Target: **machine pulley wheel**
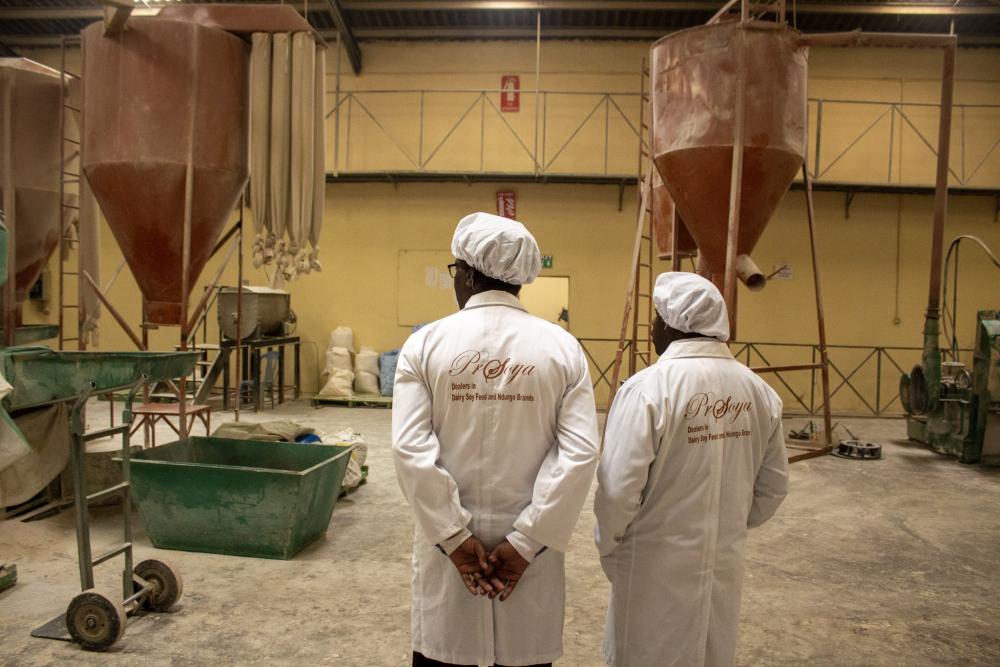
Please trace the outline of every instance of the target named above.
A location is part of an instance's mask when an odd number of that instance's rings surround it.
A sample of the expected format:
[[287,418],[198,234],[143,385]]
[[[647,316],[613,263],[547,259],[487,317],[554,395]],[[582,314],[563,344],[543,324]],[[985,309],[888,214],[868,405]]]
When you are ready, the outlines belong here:
[[911,371],[908,392],[908,399],[912,414],[921,415],[926,414],[929,408],[929,395],[927,381],[922,366],[916,364]]
[[[153,588],[142,599],[142,606],[150,611],[163,612],[168,610],[179,601],[183,592],[183,580],[177,568],[168,562],[153,559],[149,559],[139,563],[133,570],[134,575],[151,584]],[[134,584],[136,593],[143,587],[137,580]]]
[[121,638],[126,628],[126,615],[120,597],[93,588],[76,595],[69,604],[66,614],[66,625],[72,638],[85,649],[99,651],[107,649]]
[[955,383],[958,388],[962,390],[967,390],[971,388],[973,384],[973,379],[971,373],[967,370],[961,370],[955,377]]
[[861,460],[872,460],[881,459],[881,453],[882,449],[881,445],[875,443],[856,440],[844,440],[839,443],[833,454],[840,457]]

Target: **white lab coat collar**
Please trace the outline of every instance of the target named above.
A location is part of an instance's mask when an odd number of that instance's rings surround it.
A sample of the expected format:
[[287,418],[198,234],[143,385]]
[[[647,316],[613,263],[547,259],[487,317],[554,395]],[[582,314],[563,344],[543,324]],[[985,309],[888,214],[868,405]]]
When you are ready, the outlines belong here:
[[733,359],[734,358],[727,344],[714,338],[704,337],[683,339],[671,343],[659,358],[657,364],[670,359],[700,357]]
[[515,308],[526,312],[526,309],[516,296],[501,290],[490,290],[473,295],[468,301],[464,310],[489,306],[505,306]]

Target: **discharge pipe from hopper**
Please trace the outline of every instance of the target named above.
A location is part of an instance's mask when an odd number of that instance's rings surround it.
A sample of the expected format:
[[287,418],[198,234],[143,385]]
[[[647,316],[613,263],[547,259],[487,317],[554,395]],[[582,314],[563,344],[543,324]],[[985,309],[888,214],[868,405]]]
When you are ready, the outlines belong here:
[[736,256],[735,269],[738,277],[746,286],[750,291],[761,291],[766,285],[767,279],[749,255],[745,254]]

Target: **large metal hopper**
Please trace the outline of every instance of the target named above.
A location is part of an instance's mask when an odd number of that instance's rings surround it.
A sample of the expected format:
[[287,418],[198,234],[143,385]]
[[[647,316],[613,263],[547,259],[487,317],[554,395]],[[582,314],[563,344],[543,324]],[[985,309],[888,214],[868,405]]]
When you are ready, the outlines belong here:
[[[94,23],[82,32],[85,128],[83,137],[84,171],[147,303],[146,321],[159,324],[183,324],[184,284],[190,291],[207,261],[227,219],[247,181],[248,91],[248,47],[240,38],[222,30],[184,21],[138,17],[129,19],[127,31],[105,37],[103,22]],[[185,250],[183,229],[187,204],[190,208],[191,228],[187,277],[181,276]],[[186,192],[188,163],[192,166],[192,191]]]
[[0,194],[9,181],[14,192],[14,216],[5,210],[5,220],[15,223],[15,301],[22,303],[30,287],[36,282],[59,241],[59,182],[62,170],[60,163],[60,75],[54,70],[24,58],[1,58],[0,63]]
[[746,42],[746,93],[744,154],[740,202],[737,273],[751,288],[762,288],[765,280],[748,256],[803,162],[806,146],[807,94],[807,48],[800,46],[798,32],[772,23],[756,22],[744,23],[730,22],[692,28],[671,34],[653,44],[653,156],[656,165],[708,268],[717,278],[725,273],[729,205],[739,54],[741,30]]
[[650,195],[651,203],[651,219],[654,239],[659,260],[673,259],[674,231],[677,231],[677,257],[691,257],[697,254],[697,246],[687,227],[678,215],[675,204],[658,171],[654,170],[652,176]]

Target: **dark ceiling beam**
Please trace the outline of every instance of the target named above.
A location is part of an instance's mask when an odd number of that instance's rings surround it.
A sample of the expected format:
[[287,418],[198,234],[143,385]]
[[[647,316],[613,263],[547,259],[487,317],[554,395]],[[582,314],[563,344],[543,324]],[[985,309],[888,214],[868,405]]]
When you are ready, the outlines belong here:
[[345,17],[339,0],[326,0],[327,6],[339,33],[341,41],[350,61],[354,74],[357,75],[361,73],[362,65],[362,54],[356,38],[352,30]]
[[[449,28],[357,28],[354,33],[361,40],[408,40],[417,41],[450,40],[459,41],[482,40],[534,40],[537,36],[534,28],[524,28],[485,26],[466,26]],[[627,40],[652,42],[676,30],[641,28],[568,28],[545,28],[542,33],[543,40]],[[958,35],[959,47],[1000,47],[1000,35],[978,35],[968,36]],[[336,31],[320,31],[321,36],[329,42],[336,38]]]
[[[536,35],[536,27],[458,26],[447,28],[359,28],[354,31],[360,40],[433,40],[437,39],[450,40],[535,39]],[[623,28],[553,27],[543,29],[542,38],[546,40],[561,39],[620,39],[644,41],[657,39],[672,31],[660,29],[640,28]]]
[[[432,29],[367,29],[355,31],[357,38],[365,40],[452,40],[459,41],[504,39],[517,40],[535,39],[535,29],[483,27],[470,28]],[[570,40],[574,39],[589,40],[614,39],[650,42],[665,35],[672,31],[641,29],[564,29],[543,30],[543,39],[558,40]],[[0,34],[0,41],[11,48],[59,48],[61,41],[61,35],[40,36],[10,35]],[[959,47],[1000,47],[1000,36],[979,35],[973,36],[958,36]],[[337,31],[320,31],[320,35],[329,42],[336,41]]]
[[[342,3],[345,10],[352,11],[429,11],[435,10],[458,11],[514,10],[615,11],[701,11],[714,12],[720,4],[715,2],[683,1],[630,1],[606,0],[596,1],[574,0],[348,0]],[[810,14],[864,14],[961,16],[966,15],[1000,15],[1000,5],[956,5],[950,2],[922,3],[827,2],[805,2],[796,4],[796,12]]]
[[[96,20],[105,18],[101,7],[56,8],[48,7],[19,7],[17,8],[6,8],[0,9],[0,20]],[[160,7],[148,8],[139,6],[132,8],[131,16],[153,16],[159,12]]]
[[[578,0],[544,0],[539,2],[515,0],[508,1],[480,0],[349,0],[345,2],[327,0],[341,10],[334,14],[334,18],[345,11],[391,11],[414,12],[437,10],[464,11],[499,10],[541,10],[596,11],[622,10],[635,11],[716,11],[718,2],[681,1],[617,2],[613,0],[586,2]],[[1000,4],[980,5],[955,5],[951,3],[917,3],[817,2],[796,3],[796,13],[803,14],[893,15],[910,16],[1000,16]],[[20,7],[0,9],[0,20],[46,20],[99,19],[103,16],[99,7],[60,8],[56,7]],[[159,5],[149,8],[137,7],[132,15],[153,15],[159,10]],[[301,12],[305,10],[305,2],[289,3]]]

